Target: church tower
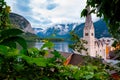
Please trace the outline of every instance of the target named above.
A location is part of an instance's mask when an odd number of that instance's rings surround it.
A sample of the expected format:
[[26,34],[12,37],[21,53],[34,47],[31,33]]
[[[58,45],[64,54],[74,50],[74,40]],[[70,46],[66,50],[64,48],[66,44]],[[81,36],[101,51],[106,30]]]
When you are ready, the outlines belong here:
[[96,56],[95,53],[95,35],[94,28],[91,16],[89,13],[90,11],[90,7],[87,7],[88,14],[87,12],[87,14],[85,23],[83,37],[85,41],[86,39],[87,43],[85,46],[87,49],[88,54],[91,56],[95,57]]

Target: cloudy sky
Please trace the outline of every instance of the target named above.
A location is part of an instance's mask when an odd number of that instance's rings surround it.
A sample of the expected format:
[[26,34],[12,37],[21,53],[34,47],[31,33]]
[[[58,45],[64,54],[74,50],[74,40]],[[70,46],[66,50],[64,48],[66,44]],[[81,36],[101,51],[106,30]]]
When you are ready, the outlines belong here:
[[[32,27],[40,27],[45,28],[49,26],[50,25],[58,23],[77,23],[77,22],[81,23],[85,21],[84,18],[80,18],[80,14],[82,10],[85,6],[86,2],[86,0],[5,0],[10,7],[11,5],[11,11],[15,13],[17,13],[23,16],[31,23]],[[99,19],[94,16],[96,15],[92,15],[93,21],[95,21]]]

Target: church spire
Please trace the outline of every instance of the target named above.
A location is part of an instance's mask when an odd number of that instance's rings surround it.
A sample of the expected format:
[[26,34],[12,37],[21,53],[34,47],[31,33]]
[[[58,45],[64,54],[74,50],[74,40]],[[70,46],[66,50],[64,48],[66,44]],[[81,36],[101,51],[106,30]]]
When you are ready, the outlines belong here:
[[90,6],[87,7],[87,11],[86,22],[84,23],[90,23],[92,21],[91,16],[89,13],[90,13]]
[[94,45],[95,41],[95,35],[94,28],[91,16],[89,13],[90,13],[90,6],[88,6],[87,9],[88,12],[86,18],[84,30],[83,36],[84,40],[88,41],[87,42],[87,45],[85,45],[87,49],[89,55],[91,56],[95,56],[95,52],[94,47],[95,49],[95,43]]
[[85,28],[89,28],[90,29],[94,27],[92,26],[93,24],[90,12],[90,6],[88,6],[87,9],[87,14],[85,24]]

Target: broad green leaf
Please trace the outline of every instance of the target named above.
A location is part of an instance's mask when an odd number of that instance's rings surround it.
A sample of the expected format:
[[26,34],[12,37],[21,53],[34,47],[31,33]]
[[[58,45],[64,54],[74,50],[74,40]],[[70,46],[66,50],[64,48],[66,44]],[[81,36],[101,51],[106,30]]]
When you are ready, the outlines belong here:
[[32,48],[28,49],[28,53],[39,53],[39,50],[38,49],[34,47],[35,48]]
[[6,46],[0,45],[0,54],[2,54],[6,56],[6,57],[10,57],[18,55],[19,51],[19,50],[7,47]]
[[28,63],[32,65],[35,64],[38,66],[44,67],[48,64],[48,60],[43,57],[37,58],[33,58],[28,56],[22,55],[22,58],[28,62]]
[[60,58],[61,56],[61,54],[57,51],[55,50],[51,53],[55,56],[53,57]]
[[7,53],[8,49],[6,46],[0,45],[0,54],[2,54]]
[[21,38],[23,37],[15,36],[17,37],[14,37],[16,42],[19,43],[19,44],[22,48],[27,49],[27,44],[25,40],[26,39]]
[[87,16],[88,11],[86,10],[88,9],[83,9],[83,11],[81,13],[81,17],[83,17]]
[[23,33],[24,32],[19,29],[6,29],[8,30],[4,30],[0,32],[0,40],[4,39],[8,37],[19,35]]
[[[27,50],[29,51],[28,52],[27,55],[31,57],[35,57],[33,58],[37,57],[40,57],[41,55],[40,51],[36,48],[31,48]],[[43,52],[42,51],[42,53],[43,53]]]
[[42,49],[46,48],[51,49],[55,46],[54,45],[53,43],[48,41],[49,42],[44,43],[42,47],[40,48]]
[[16,48],[16,41],[22,48],[27,49],[27,43],[26,42],[22,37],[18,36],[12,36],[14,37],[10,37],[5,39],[0,43],[1,45],[5,45],[11,47]]
[[6,55],[7,57],[11,57],[15,56],[19,54],[19,50],[17,49],[10,49]]
[[84,76],[86,80],[88,80],[94,77],[94,75],[91,71],[89,74]]
[[13,41],[8,40],[10,39],[6,39],[4,40],[0,43],[0,45],[2,45],[7,46],[11,48],[16,48],[16,43]]

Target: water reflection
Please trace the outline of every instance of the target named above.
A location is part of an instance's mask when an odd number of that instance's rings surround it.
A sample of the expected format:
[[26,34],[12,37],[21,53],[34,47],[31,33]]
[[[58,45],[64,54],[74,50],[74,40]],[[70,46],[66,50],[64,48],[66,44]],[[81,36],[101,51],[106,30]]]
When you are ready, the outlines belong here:
[[[54,49],[59,51],[66,52],[71,52],[71,49],[67,46],[70,44],[67,42],[52,42],[56,45],[54,45]],[[41,46],[45,43],[39,42],[32,43],[34,42],[30,43],[29,41],[29,44],[32,48],[32,46],[38,48],[38,49],[42,47]],[[32,45],[31,46],[31,44],[32,44]]]
[[55,43],[55,47],[54,48],[59,51],[68,52],[70,52],[70,50],[68,46],[69,44],[66,42],[55,42],[54,45]]

